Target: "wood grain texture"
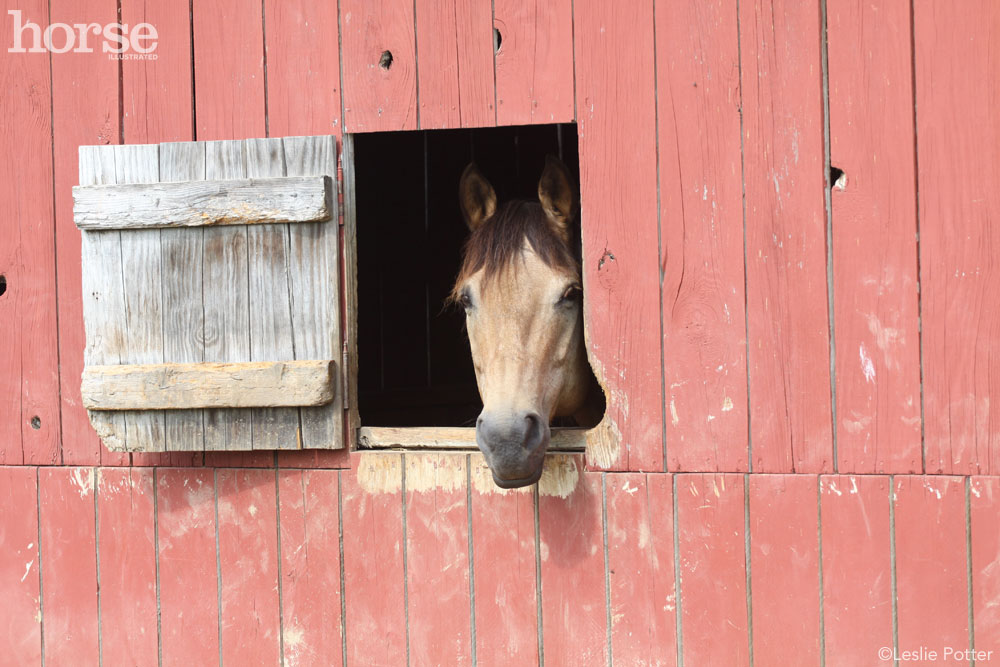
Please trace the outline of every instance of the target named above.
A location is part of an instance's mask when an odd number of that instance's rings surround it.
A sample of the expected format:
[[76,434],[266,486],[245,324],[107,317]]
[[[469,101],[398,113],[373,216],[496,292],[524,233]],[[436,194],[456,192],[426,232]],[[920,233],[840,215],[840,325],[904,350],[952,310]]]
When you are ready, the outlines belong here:
[[406,543],[409,634],[409,660],[414,664],[472,665],[472,644],[469,531],[467,455],[460,454],[408,453],[404,456],[406,477]]
[[[330,219],[330,182],[327,177],[281,177],[267,178],[259,176],[241,180],[212,180],[141,185],[105,185],[73,188],[75,223],[81,229],[93,230],[110,229],[145,229],[217,225],[276,224],[291,222],[312,222]],[[252,161],[247,164],[258,168],[250,171],[262,171],[260,162]],[[251,140],[247,146],[256,145]]]
[[[156,363],[163,361],[162,260],[159,231],[152,229],[120,234],[122,282],[125,309],[124,316],[125,339],[120,355],[121,362],[131,364]],[[159,158],[157,145],[113,146],[117,184],[154,183],[159,179]],[[164,415],[133,412],[126,412],[124,416],[126,435],[126,448],[140,451],[163,447],[164,435]],[[89,273],[90,267],[86,264],[82,270]]]
[[3,529],[0,533],[0,597],[5,601],[0,610],[0,642],[8,649],[0,655],[0,665],[7,667],[41,663],[42,640],[41,635],[42,619],[40,601],[40,583],[37,469],[32,467],[0,467],[0,506],[6,510],[3,514]]
[[463,1],[459,0],[436,1],[419,0],[415,3],[416,33],[419,54],[420,128],[427,129],[488,126],[495,124],[494,97],[495,99],[492,12],[491,3],[484,0]]
[[673,477],[666,475],[623,474],[608,476],[606,480],[608,569],[610,578],[611,638],[612,655],[615,663],[637,665],[675,665],[677,658],[676,618],[677,605],[674,566],[673,531]]
[[196,3],[191,6],[194,41],[194,78],[195,90],[203,94],[195,94],[196,137],[200,140],[240,139],[266,136],[266,126],[263,17],[261,2],[254,0],[233,0],[223,3]]
[[678,538],[683,646],[683,664],[700,665],[749,665],[749,647],[745,545],[744,478],[740,475],[681,475],[674,478],[676,489],[675,522]]
[[200,408],[319,405],[329,402],[336,388],[331,377],[334,366],[333,361],[310,361],[248,362],[230,364],[214,363],[89,366],[84,370],[82,394],[85,406],[94,410],[159,410]]
[[606,566],[604,553],[602,480],[601,475],[584,471],[583,457],[566,455],[547,461],[548,474],[557,475],[564,481],[555,489],[543,491],[547,483],[541,482],[538,502],[541,576],[543,654],[550,664],[575,664],[600,665],[609,663],[607,636],[607,599],[605,583]]
[[658,256],[651,239],[657,238],[656,185],[655,114],[652,5],[617,5],[590,3],[575,6],[574,23],[582,217],[587,221],[583,228],[583,277],[586,293],[585,318],[591,362],[609,400],[600,438],[588,444],[588,466],[611,469],[656,471],[664,469],[662,433],[663,402],[661,389]]
[[217,471],[218,552],[220,581],[221,662],[232,664],[278,664],[280,660],[280,623],[276,500],[276,479],[274,470],[224,470]]
[[406,609],[404,601],[404,570],[402,513],[403,507],[402,488],[403,460],[400,454],[355,456],[352,470],[343,472],[341,481],[343,529],[344,589],[346,611],[347,663],[391,667],[406,663]]
[[525,0],[495,0],[493,10],[493,27],[500,32],[501,44],[495,55],[497,111],[497,123],[501,125],[521,125],[535,123],[555,123],[571,121],[574,117],[573,61],[573,3],[568,0],[559,0],[542,3]]
[[[81,248],[80,233],[72,222],[71,187],[78,184],[78,147],[82,145],[119,143],[119,64],[97,49],[90,53],[67,53],[51,59],[52,99],[52,122],[56,255],[58,269],[57,296],[59,323],[59,339],[61,418],[63,431],[68,434],[62,441],[62,463],[69,465],[120,465],[129,463],[129,455],[107,451],[94,431],[80,402],[79,381],[82,370],[85,341],[81,287]],[[48,17],[37,17],[42,25],[53,23],[113,24],[118,21],[116,0],[53,0]]]
[[40,568],[43,574],[41,607],[44,615],[43,653],[46,665],[99,665],[98,585],[95,524],[94,469],[79,467],[38,468]]
[[753,652],[755,664],[781,664],[790,661],[800,664],[821,664],[821,647],[818,502],[817,477],[809,475],[753,475],[748,477],[748,496],[750,523],[750,552]]
[[265,51],[267,63],[268,136],[321,135],[341,132],[341,106],[338,7],[336,3],[318,3],[307,0],[264,0],[263,7],[265,26]]
[[[160,231],[164,342],[162,361],[196,363],[205,361],[205,337],[203,285],[204,269],[204,233],[195,233],[182,229],[166,229]],[[204,142],[179,142],[160,145],[160,181],[195,180],[204,179],[206,150]],[[165,414],[165,433],[164,448],[168,451],[201,451],[205,441],[204,415],[202,411],[175,410]],[[170,455],[170,462],[177,464],[182,455]]]
[[125,144],[137,144],[176,141],[190,141],[194,136],[192,46],[192,30],[190,8],[183,3],[151,3],[144,0],[121,0],[121,23],[132,26],[145,22],[154,25],[157,33],[155,59],[151,60],[128,59],[121,61],[122,105],[122,130]]
[[[81,232],[82,265],[86,267],[81,279],[83,295],[83,319],[86,332],[86,346],[84,350],[84,361],[86,365],[122,364],[128,337],[120,233],[116,231]],[[80,183],[112,183],[116,182],[115,153],[113,147],[82,146],[79,151]],[[127,445],[124,414],[97,414],[88,411],[91,424],[109,451],[124,452]],[[82,388],[78,385],[75,389],[82,406]]]
[[992,84],[1000,75],[1000,52],[996,47],[996,36],[1000,31],[1000,5],[981,0],[965,5],[962,12],[948,12],[946,7],[924,0],[913,3],[920,230],[920,266],[926,465],[926,473],[967,474],[1000,472],[1000,404],[992,394],[1000,384],[1000,316],[993,305],[1000,281],[997,265],[1000,260],[1000,193],[994,185],[1000,177],[996,148],[1000,143],[1000,88]]
[[[475,428],[457,427],[361,427],[359,431],[359,445],[364,448],[387,448],[392,447],[442,449],[477,449]],[[550,444],[547,451],[582,451],[586,441],[586,430],[575,428],[554,428],[551,432]]]
[[827,4],[829,64],[831,164],[844,172],[845,183],[832,187],[834,303],[836,350],[838,472],[921,472],[920,339],[918,313],[915,158],[909,4],[898,2],[880,6],[833,2]]
[[[48,58],[43,54],[7,53],[13,46],[13,31],[6,33],[0,45],[0,78],[5,90],[0,102],[0,113],[5,120],[0,130],[0,142],[7,157],[0,161],[0,247],[0,273],[6,281],[6,291],[0,298],[0,321],[5,322],[4,344],[0,346],[0,447],[0,465],[35,464],[49,465],[60,462],[59,375],[53,196],[51,82]],[[36,0],[16,4],[22,19],[44,27],[48,22],[48,3]],[[30,427],[33,417],[40,419],[40,428]],[[31,37],[24,35],[25,48]]]
[[898,641],[900,649],[914,649],[922,646],[967,648],[970,644],[965,485],[961,478],[940,476],[898,476],[894,478],[895,544]]
[[101,468],[96,470],[97,482],[97,539],[100,574],[100,592],[101,658],[104,664],[135,665],[156,663],[158,659],[158,625],[154,499],[154,472],[149,469]]
[[280,533],[282,642],[284,665],[322,665],[342,663],[342,636],[339,522],[339,472],[287,470],[278,472],[279,526]]
[[699,471],[747,471],[747,387],[740,117],[739,62],[736,8],[729,2],[682,2],[662,0],[656,4],[658,117],[659,121],[660,211],[664,372],[666,412],[667,465],[670,470]]
[[156,516],[158,535],[157,553],[160,585],[160,639],[163,665],[181,667],[185,665],[217,663],[219,659],[219,621],[217,559],[216,479],[214,471],[202,469],[164,468],[156,471],[157,512]]
[[996,603],[1000,596],[1000,570],[997,566],[997,560],[1000,555],[1000,526],[996,520],[1000,498],[1000,480],[993,477],[972,477],[969,482],[969,510],[971,541],[971,559],[972,599],[975,649],[997,651],[1000,637],[1000,606]]
[[478,665],[496,665],[530,664],[539,660],[538,634],[536,553],[533,491],[529,488],[505,490],[496,486],[482,456],[473,456],[470,461],[471,475],[470,501],[476,624],[476,656]]
[[344,0],[340,5],[341,56],[344,102],[344,132],[407,130],[417,129],[417,55],[415,39],[414,3],[409,0]]
[[[335,359],[339,360],[336,387],[349,386],[343,382],[343,374],[348,372],[343,363],[342,313],[346,313],[341,287],[340,229],[333,223],[289,225],[288,278],[294,353],[297,359]],[[290,137],[283,140],[285,170],[289,176],[321,175],[337,176],[337,153],[335,136],[321,137]],[[332,401],[324,407],[300,409],[302,447],[336,449],[344,447],[344,392],[338,388],[334,392]],[[335,200],[331,219],[338,220],[340,205]]]
[[[252,360],[287,359],[295,358],[292,317],[292,286],[288,276],[291,263],[290,248],[290,233],[287,225],[249,226],[247,230],[249,269],[249,307],[251,313],[267,313],[268,317],[252,316],[249,323]],[[255,409],[251,413],[254,449],[294,449],[301,446],[301,428],[298,410]],[[247,173],[251,178],[278,177],[285,175],[284,152],[281,139],[248,139],[245,143],[247,158]]]
[[820,503],[822,542],[823,604],[825,657],[827,665],[851,665],[856,664],[891,665],[894,661],[878,657],[878,649],[893,645],[891,540],[889,504],[890,482],[887,476],[848,476],[820,476]]
[[828,313],[820,15],[819,1],[757,0],[740,4],[740,11],[746,227],[746,279],[749,347],[750,434],[753,445],[751,469],[757,472],[829,472],[833,470],[829,322]]

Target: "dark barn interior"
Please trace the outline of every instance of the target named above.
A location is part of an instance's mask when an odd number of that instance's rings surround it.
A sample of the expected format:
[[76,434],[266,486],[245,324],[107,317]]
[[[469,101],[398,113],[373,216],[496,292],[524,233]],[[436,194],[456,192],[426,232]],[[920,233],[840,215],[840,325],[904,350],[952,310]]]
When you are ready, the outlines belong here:
[[579,173],[576,126],[568,124],[475,129],[359,134],[354,136],[358,275],[359,410],[365,426],[472,426],[481,407],[461,310],[445,303],[458,270],[467,230],[458,206],[458,185],[462,170],[474,160],[495,188],[500,202],[513,198],[536,199],[537,185],[547,154],[559,155],[574,175]]

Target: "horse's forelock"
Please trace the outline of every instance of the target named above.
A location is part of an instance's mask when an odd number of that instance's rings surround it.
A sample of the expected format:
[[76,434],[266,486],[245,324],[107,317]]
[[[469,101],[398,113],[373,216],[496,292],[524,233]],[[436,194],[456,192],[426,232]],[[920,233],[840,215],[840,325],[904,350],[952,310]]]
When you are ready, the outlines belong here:
[[451,297],[453,301],[458,298],[457,290],[469,277],[482,269],[484,285],[505,271],[522,252],[526,240],[540,259],[550,267],[579,273],[579,265],[572,251],[551,226],[539,202],[517,200],[508,202],[471,234],[465,245],[463,262]]

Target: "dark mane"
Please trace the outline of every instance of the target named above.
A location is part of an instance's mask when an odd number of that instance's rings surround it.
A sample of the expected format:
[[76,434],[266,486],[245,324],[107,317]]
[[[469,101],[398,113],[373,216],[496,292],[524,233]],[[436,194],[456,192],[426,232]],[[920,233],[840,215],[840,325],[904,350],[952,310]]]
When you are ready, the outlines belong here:
[[[463,261],[456,283],[456,288],[480,269],[484,270],[483,282],[488,282],[508,268],[516,257],[520,256],[526,239],[541,260],[549,267],[565,269],[578,273],[579,265],[570,248],[554,230],[545,215],[540,203],[522,200],[514,200],[506,203],[492,216],[470,235],[465,245]],[[453,300],[458,296],[452,293]]]

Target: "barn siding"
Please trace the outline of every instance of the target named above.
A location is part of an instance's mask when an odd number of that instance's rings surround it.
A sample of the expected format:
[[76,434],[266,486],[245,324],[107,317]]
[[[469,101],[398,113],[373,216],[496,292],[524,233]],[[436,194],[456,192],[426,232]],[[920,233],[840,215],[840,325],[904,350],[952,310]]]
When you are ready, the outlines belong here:
[[[925,0],[864,7],[841,1],[752,0],[528,3],[276,2],[158,3],[120,0],[122,22],[152,21],[160,32],[157,61],[112,61],[100,54],[0,54],[4,123],[0,136],[0,272],[7,280],[0,318],[8,328],[0,349],[0,586],[0,665],[49,664],[206,664],[250,660],[293,665],[578,662],[589,664],[879,664],[878,647],[1000,649],[996,550],[997,469],[1000,453],[997,326],[998,110],[1000,7],[985,0],[959,13]],[[102,449],[79,402],[83,345],[79,236],[70,215],[78,146],[566,121],[579,122],[589,344],[609,396],[610,431],[619,445],[554,459],[538,491],[498,492],[477,454],[356,454],[337,452],[115,454]],[[119,9],[107,0],[5,3],[36,22],[114,22]],[[828,163],[845,171],[841,186],[824,182]],[[502,32],[502,49],[493,54],[493,24]],[[384,49],[394,53],[390,69],[377,65]]]

